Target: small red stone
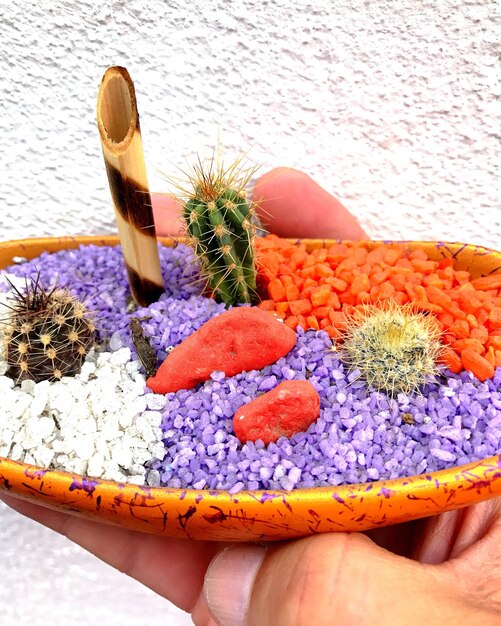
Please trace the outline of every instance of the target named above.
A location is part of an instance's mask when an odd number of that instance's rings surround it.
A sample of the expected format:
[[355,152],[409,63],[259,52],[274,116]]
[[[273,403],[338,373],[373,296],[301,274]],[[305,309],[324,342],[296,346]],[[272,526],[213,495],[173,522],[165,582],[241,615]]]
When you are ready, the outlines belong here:
[[237,438],[243,443],[260,439],[266,444],[277,441],[281,435],[288,438],[296,433],[306,431],[310,424],[318,419],[320,411],[320,397],[316,390],[310,382],[303,380],[289,380],[281,383],[270,391],[256,398],[238,409],[233,418],[234,431]]
[[227,311],[203,324],[200,328],[172,350],[158,370],[155,376],[149,378],[146,383],[154,393],[166,393],[184,389],[189,389],[209,379],[212,372],[221,370],[228,376],[233,376],[241,372],[262,368],[275,362],[289,352],[296,343],[296,334],[273,314],[255,307],[239,307]]

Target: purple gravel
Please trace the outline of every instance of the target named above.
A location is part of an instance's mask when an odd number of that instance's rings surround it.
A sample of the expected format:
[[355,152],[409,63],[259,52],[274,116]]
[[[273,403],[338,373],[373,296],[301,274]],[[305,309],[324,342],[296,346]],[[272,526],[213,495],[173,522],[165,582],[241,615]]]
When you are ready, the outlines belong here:
[[[210,381],[192,391],[181,391],[168,395],[169,402],[164,412],[163,426],[168,454],[164,462],[154,461],[153,467],[162,472],[162,484],[182,488],[204,481],[204,486],[213,489],[234,489],[238,483],[244,488],[285,489],[360,482],[405,476],[442,469],[499,453],[501,449],[501,411],[495,405],[501,398],[501,367],[493,380],[482,383],[466,372],[459,375],[446,374],[440,384],[429,384],[422,396],[408,397],[401,394],[391,402],[383,393],[369,392],[361,379],[350,383],[337,355],[329,351],[330,340],[324,331],[299,331],[297,344],[287,356],[271,366],[226,379],[215,373]],[[265,446],[260,442],[241,445],[232,433],[232,417],[237,408],[274,384],[289,378],[291,370],[295,379],[309,378],[321,396],[321,417],[307,431]],[[414,425],[403,423],[403,413],[412,414]],[[187,462],[184,451],[196,450],[196,456]]]
[[[160,472],[163,486],[227,489],[234,493],[244,489],[286,489],[354,483],[413,475],[438,470],[501,453],[501,368],[497,369],[494,379],[481,383],[466,371],[457,376],[446,371],[437,383],[429,384],[420,395],[409,397],[402,394],[390,401],[383,393],[370,392],[354,371],[347,374],[337,354],[329,350],[331,343],[325,331],[299,330],[297,344],[289,354],[272,366],[226,378],[222,372],[214,372],[211,380],[193,390],[169,394],[162,425],[167,454],[164,460],[151,460],[149,467]],[[224,307],[200,295],[195,264],[190,251],[182,245],[174,249],[161,247],[161,257],[167,289],[159,302],[131,314],[126,312],[126,297],[129,293],[120,248],[90,247],[41,256],[38,260],[8,269],[19,276],[39,270],[43,281],[52,282],[56,273],[62,283],[71,283],[75,294],[87,301],[89,308],[96,312],[103,338],[118,330],[124,344],[133,348],[128,327],[130,316],[152,316],[143,325],[161,359],[169,346],[175,346],[210,318],[223,311]],[[283,381],[308,378],[320,394],[321,416],[307,431],[265,446],[262,442],[241,444],[233,434],[232,417],[237,408]]]

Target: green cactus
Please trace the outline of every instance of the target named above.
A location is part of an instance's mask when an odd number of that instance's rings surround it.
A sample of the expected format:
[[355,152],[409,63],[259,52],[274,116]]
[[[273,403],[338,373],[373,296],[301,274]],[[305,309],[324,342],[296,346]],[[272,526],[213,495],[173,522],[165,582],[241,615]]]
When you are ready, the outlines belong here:
[[254,239],[256,227],[254,223],[254,210],[252,204],[246,199],[245,186],[255,170],[242,171],[238,162],[226,170],[221,166],[215,166],[213,158],[207,167],[200,162],[194,169],[194,174],[190,178],[191,188],[183,205],[183,212],[189,235],[190,242],[199,260],[202,271],[206,278],[208,286],[216,297],[227,305],[234,305],[240,303],[253,303],[256,299],[256,272],[254,254]]
[[42,285],[39,276],[26,278],[26,287],[24,291],[19,290],[11,284],[13,294],[8,305],[9,312],[3,323],[2,341],[4,350],[4,357],[8,365],[7,375],[19,381],[29,379],[39,382],[43,380],[57,380],[66,375],[73,375],[79,372],[85,357],[95,340],[95,330],[94,323],[84,305],[67,290],[57,287],[47,290]]
[[414,311],[411,305],[399,306],[391,301],[384,306],[367,305],[361,310],[357,310],[347,324],[341,356],[351,369],[359,370],[362,378],[375,389],[384,392],[393,397],[399,393],[409,394],[417,391],[438,373],[437,360],[443,348],[439,339],[440,331],[434,318]]

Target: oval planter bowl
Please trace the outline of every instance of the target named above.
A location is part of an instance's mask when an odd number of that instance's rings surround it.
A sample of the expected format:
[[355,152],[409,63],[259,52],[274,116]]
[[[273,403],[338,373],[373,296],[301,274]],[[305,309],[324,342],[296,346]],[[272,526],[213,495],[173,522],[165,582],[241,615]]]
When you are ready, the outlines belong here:
[[[399,479],[352,485],[281,491],[243,491],[234,495],[221,491],[141,487],[79,476],[64,472],[35,467],[0,457],[0,488],[13,496],[32,501],[50,508],[64,510],[76,515],[144,532],[197,539],[230,541],[281,540],[322,532],[343,531],[360,531],[420,518],[463,507],[501,494],[501,456],[494,457],[442,471]],[[433,242],[408,242],[409,249],[422,249],[434,260],[453,256],[457,269],[468,269],[474,277],[501,271],[501,253],[473,245]],[[81,244],[117,245],[117,237],[76,237],[26,240],[0,243],[0,268],[7,267],[15,256],[34,258],[42,252],[77,247]],[[334,243],[330,241],[304,241],[310,249]],[[367,242],[368,249],[381,246],[386,242]]]

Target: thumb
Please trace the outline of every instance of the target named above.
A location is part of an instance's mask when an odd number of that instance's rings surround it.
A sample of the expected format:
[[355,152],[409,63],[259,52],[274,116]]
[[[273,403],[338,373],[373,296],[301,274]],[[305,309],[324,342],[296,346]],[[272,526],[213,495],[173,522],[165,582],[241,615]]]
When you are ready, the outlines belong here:
[[341,202],[327,192],[305,173],[291,168],[278,167],[260,177],[254,186],[253,199],[257,206],[257,211],[265,227],[278,236],[296,238],[327,238],[353,240],[366,238],[366,234],[354,216],[343,206]]
[[337,533],[315,536],[266,548],[253,544],[231,546],[216,556],[207,570],[204,587],[205,598],[209,612],[218,626],[371,626],[403,625],[410,626],[473,624],[490,624],[481,608],[472,606],[471,598],[463,599],[465,594],[460,592],[461,586],[446,566],[424,565],[393,554],[379,547],[364,535]]

